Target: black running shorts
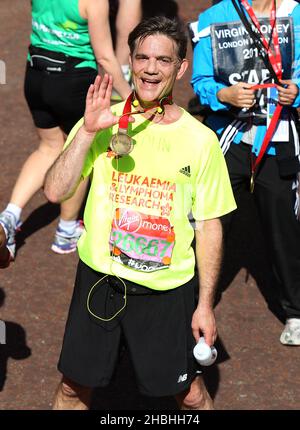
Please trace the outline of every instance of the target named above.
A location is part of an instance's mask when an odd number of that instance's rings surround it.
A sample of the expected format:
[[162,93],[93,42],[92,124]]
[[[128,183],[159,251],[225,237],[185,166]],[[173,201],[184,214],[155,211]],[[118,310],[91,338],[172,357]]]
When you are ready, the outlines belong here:
[[[196,303],[195,297],[199,282],[194,278],[183,286],[164,292],[157,292],[125,280],[127,287],[127,304],[124,310],[110,322],[99,321],[87,311],[87,297],[92,286],[105,275],[98,273],[80,261],[78,266],[75,286],[66,326],[62,350],[58,366],[59,371],[74,382],[87,387],[103,387],[109,384],[118,361],[121,338],[125,340],[135,371],[139,390],[142,394],[150,396],[169,396],[177,394],[189,388],[199,369],[192,352],[195,343],[191,328],[191,322]],[[91,312],[104,318],[108,318],[116,313],[124,304],[124,286],[117,278],[110,276],[102,281],[95,289],[90,302]]]
[[32,115],[35,126],[39,128],[46,129],[59,126],[67,135],[79,119],[84,115],[86,95],[90,84],[93,83],[97,75],[97,71],[92,68],[74,68],[61,73],[42,71],[31,67],[29,61],[27,63],[24,86],[24,91],[26,100]]

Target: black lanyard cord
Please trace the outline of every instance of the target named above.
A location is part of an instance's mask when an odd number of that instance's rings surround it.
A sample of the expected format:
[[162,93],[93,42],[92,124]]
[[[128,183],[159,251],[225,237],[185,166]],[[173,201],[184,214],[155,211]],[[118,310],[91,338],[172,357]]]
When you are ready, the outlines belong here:
[[[269,71],[276,84],[282,85],[279,80],[274,70],[267,54],[264,46],[258,34],[252,29],[251,25],[246,17],[244,9],[239,7],[236,0],[232,0],[233,5],[237,12],[241,20],[247,31],[251,37],[266,67]],[[273,30],[276,24],[276,20],[272,28],[271,35],[269,43],[270,44],[272,40]]]

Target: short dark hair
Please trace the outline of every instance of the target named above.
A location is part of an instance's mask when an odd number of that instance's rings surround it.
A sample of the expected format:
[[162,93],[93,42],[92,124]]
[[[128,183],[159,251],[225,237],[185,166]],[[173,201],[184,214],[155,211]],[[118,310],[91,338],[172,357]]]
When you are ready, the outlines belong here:
[[129,35],[128,40],[131,55],[132,55],[136,46],[136,42],[145,40],[149,36],[156,34],[164,35],[168,37],[174,41],[177,47],[177,54],[180,60],[183,60],[186,56],[188,38],[187,37],[187,33],[184,27],[180,21],[176,20],[172,20],[164,16],[156,16],[144,20],[139,23],[133,30]]

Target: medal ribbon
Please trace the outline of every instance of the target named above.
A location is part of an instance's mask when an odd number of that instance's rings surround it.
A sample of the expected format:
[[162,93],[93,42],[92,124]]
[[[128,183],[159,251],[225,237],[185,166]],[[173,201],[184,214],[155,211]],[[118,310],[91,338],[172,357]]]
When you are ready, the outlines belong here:
[[[276,23],[276,2],[273,0],[272,7],[270,14],[270,22],[273,30],[269,44],[261,31],[261,27],[252,7],[250,5],[247,0],[240,0],[246,10],[256,28],[259,32],[261,37],[261,41],[268,55],[271,64],[279,81],[282,77],[282,60],[279,45],[279,41]],[[254,174],[266,151],[269,143],[273,135],[280,117],[283,106],[279,104],[277,105],[268,128],[265,135],[258,155],[254,163],[252,161],[251,172],[251,190],[253,193],[254,185]],[[259,89],[272,87],[276,87],[276,84],[272,83],[260,84],[250,87],[255,90]],[[275,56],[271,49],[271,42],[273,41]]]
[[[160,100],[158,105],[150,108],[144,109],[141,111],[137,111],[133,112],[131,111],[131,107],[135,99],[135,94],[136,93],[132,92],[127,99],[124,106],[123,112],[119,120],[119,130],[128,130],[129,121],[129,117],[130,115],[141,114],[153,109],[157,109],[157,112],[161,114],[164,111],[163,106],[167,104],[172,104],[173,102],[172,95],[171,95],[164,97]],[[158,109],[160,108],[161,110]]]

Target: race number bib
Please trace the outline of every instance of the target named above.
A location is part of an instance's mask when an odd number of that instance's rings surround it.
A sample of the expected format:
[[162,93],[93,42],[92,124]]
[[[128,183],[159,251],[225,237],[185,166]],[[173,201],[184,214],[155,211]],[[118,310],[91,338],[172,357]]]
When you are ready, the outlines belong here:
[[110,247],[112,259],[133,269],[144,272],[150,272],[168,268],[171,263],[172,256],[175,240],[175,235],[168,219],[166,218],[148,215],[137,211],[119,208],[115,210],[110,237]]

